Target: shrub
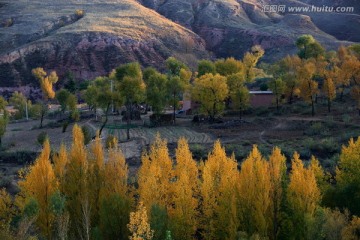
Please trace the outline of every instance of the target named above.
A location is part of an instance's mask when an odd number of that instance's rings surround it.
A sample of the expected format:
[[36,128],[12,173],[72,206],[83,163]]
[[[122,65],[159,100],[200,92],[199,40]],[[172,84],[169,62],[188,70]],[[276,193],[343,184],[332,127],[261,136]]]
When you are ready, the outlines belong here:
[[116,137],[112,135],[108,135],[106,139],[105,147],[108,149],[111,148],[115,147],[118,141]]
[[82,18],[85,14],[85,11],[80,9],[76,9],[78,10],[75,10],[75,14],[78,18]]
[[8,19],[3,20],[0,25],[1,25],[1,27],[7,28],[5,27],[10,27],[14,24],[14,20],[12,18],[8,18]]
[[38,144],[43,145],[46,140],[47,138],[48,140],[48,134],[44,131],[40,133],[37,137],[37,143],[40,143]]
[[343,114],[342,117],[342,121],[347,124],[349,124],[351,122],[352,118],[351,116],[347,114]]
[[81,127],[82,131],[82,132],[84,136],[84,144],[86,145],[91,141],[92,137],[92,132],[89,127],[85,126],[83,126]]
[[328,129],[320,122],[314,122],[309,128],[305,130],[305,134],[310,136],[319,135],[328,135]]

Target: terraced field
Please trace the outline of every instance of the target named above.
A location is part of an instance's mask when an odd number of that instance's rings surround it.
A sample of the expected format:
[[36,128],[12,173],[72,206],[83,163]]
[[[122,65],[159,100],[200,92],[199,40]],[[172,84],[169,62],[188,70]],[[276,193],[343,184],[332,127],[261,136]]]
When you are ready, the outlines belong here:
[[[170,143],[177,142],[180,137],[185,137],[189,143],[211,143],[215,140],[212,136],[206,133],[200,133],[193,130],[189,128],[180,126],[173,126],[169,127],[147,128],[140,128],[130,129],[130,137],[137,139],[143,139],[143,144],[148,144],[152,142],[155,138],[157,133],[159,133],[161,137],[165,139]],[[126,129],[119,129],[117,130],[107,130],[107,134],[112,134],[116,136],[120,141],[126,141]]]

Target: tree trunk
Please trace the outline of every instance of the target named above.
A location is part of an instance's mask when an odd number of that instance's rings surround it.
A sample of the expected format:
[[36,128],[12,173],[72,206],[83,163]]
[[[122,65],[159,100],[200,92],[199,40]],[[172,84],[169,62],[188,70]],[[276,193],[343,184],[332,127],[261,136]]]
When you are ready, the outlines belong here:
[[340,95],[340,101],[342,102],[343,101],[344,89],[344,87],[346,86],[342,85],[342,89]]
[[105,112],[105,120],[102,125],[99,131],[99,136],[101,136],[102,132],[102,131],[107,123],[108,119],[108,113],[110,105],[111,104],[108,104]]
[[331,110],[331,102],[329,98],[328,99],[328,111],[330,114]]
[[312,116],[316,115],[315,114],[314,104],[314,100],[312,98],[311,102],[312,112]]
[[288,104],[289,103],[291,106],[293,99],[293,92],[290,93]]
[[278,112],[279,110],[279,99],[280,98],[276,97],[276,108]]
[[131,139],[130,138],[130,132],[131,116],[131,108],[132,108],[131,104],[128,104],[127,107],[127,140]]
[[173,97],[173,124],[175,124],[176,120],[176,112],[175,114],[176,110],[176,95],[174,92]]
[[45,115],[43,111],[41,114],[40,124],[40,128],[44,127],[43,126],[43,122],[44,116]]

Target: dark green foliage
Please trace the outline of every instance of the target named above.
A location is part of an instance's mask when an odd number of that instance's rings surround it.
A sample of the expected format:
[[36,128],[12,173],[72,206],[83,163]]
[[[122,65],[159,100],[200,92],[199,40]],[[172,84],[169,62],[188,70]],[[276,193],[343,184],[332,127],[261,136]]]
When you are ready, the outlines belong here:
[[83,135],[84,135],[84,143],[86,146],[89,142],[90,144],[90,142],[92,138],[92,132],[90,128],[84,125],[84,126],[81,127]]
[[132,62],[134,63],[130,63],[122,65],[117,68],[116,69],[116,78],[121,81],[125,76],[133,78],[142,78],[142,73],[140,64],[136,62]]
[[56,98],[58,101],[61,107],[61,111],[64,113],[67,107],[67,102],[70,95],[70,92],[68,90],[64,89],[60,89],[60,90],[56,92]]
[[129,222],[130,208],[130,201],[119,195],[115,194],[105,199],[101,202],[100,213],[100,227],[103,239],[112,239],[125,240],[129,239],[129,232],[127,226]]
[[178,76],[179,74],[181,69],[188,69],[188,68],[185,64],[173,57],[171,57],[166,60],[166,65],[168,72],[169,75],[172,76]]
[[44,131],[40,133],[37,138],[37,143],[41,145],[43,145],[46,139],[48,139],[48,135],[47,132]]
[[157,205],[153,205],[151,208],[151,216],[150,225],[152,230],[154,230],[154,235],[153,240],[161,240],[166,239],[168,227],[168,215],[166,209]]
[[28,218],[30,218],[34,217],[38,214],[40,209],[39,210],[39,205],[36,199],[32,198],[31,198],[25,206],[24,208],[23,215]]
[[325,49],[310,35],[303,35],[297,39],[296,44],[296,45],[299,49],[298,56],[303,59],[316,58],[325,54]]
[[198,77],[202,77],[200,76],[204,75],[208,73],[211,73],[215,75],[216,73],[216,68],[215,64],[211,61],[207,60],[202,60],[198,62]]
[[50,201],[51,210],[53,211],[55,215],[60,215],[64,213],[65,209],[66,200],[65,196],[64,196],[58,191],[51,196]]
[[152,75],[148,78],[146,92],[147,101],[152,107],[154,114],[158,114],[162,113],[167,103],[169,94],[167,92],[167,80],[166,75],[160,74],[161,73],[156,73]]

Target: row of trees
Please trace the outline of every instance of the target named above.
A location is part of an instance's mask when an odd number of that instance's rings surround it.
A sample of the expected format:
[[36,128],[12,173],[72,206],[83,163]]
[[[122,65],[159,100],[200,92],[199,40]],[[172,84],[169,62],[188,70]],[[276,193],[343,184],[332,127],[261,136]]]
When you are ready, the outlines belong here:
[[[179,102],[182,98],[183,93],[189,84],[192,74],[186,65],[171,57],[166,62],[167,74],[162,74],[153,68],[147,68],[143,71],[138,63],[131,63],[122,65],[117,68],[107,77],[99,77],[92,81],[84,93],[84,98],[88,105],[95,110],[101,108],[105,116],[105,120],[100,129],[100,134],[106,124],[111,107],[118,108],[124,105],[126,108],[126,118],[129,125],[131,120],[135,105],[144,102],[152,106],[153,112],[157,115],[161,114],[167,104],[173,105],[173,120],[175,123],[175,112]],[[126,137],[129,137],[129,129]]]
[[278,109],[283,96],[291,104],[296,96],[311,104],[313,116],[315,113],[315,104],[319,96],[326,98],[328,105],[328,111],[331,112],[331,103],[339,94],[339,100],[342,101],[344,93],[349,89],[352,97],[357,104],[360,112],[360,93],[359,89],[360,73],[360,56],[357,45],[347,47],[341,46],[336,53],[335,51],[326,52],[318,42],[311,35],[304,35],[298,39],[296,43],[299,49],[298,55],[288,56],[282,59],[278,62],[270,66],[264,68],[273,78],[269,83],[269,88],[273,91]]
[[360,215],[360,167],[360,138],[356,141],[350,140],[349,145],[343,147],[336,173],[334,183],[330,184],[330,175],[324,171],[314,157],[306,165],[295,152],[291,162],[291,170],[287,172],[287,160],[279,148],[275,148],[269,157],[265,158],[255,146],[240,167],[233,156],[228,156],[218,140],[206,160],[198,162],[194,160],[186,139],[180,139],[173,160],[169,155],[166,141],[158,136],[148,152],[143,154],[142,163],[135,179],[129,177],[127,163],[117,144],[105,151],[99,138],[86,149],[81,128],[74,125],[72,146],[68,151],[63,145],[58,153],[51,152],[49,141],[45,142],[43,150],[32,166],[20,172],[19,193],[13,201],[4,189],[0,193],[0,239],[27,239],[28,235],[36,235],[49,239],[129,239],[165,239],[359,239],[360,219],[354,215]]
[[[221,115],[226,105],[230,105],[240,113],[240,119],[245,109],[249,108],[250,96],[247,85],[254,81],[258,72],[264,71],[272,78],[266,83],[273,93],[278,111],[284,98],[291,104],[297,96],[311,105],[313,116],[315,112],[315,105],[320,95],[327,99],[329,113],[331,109],[331,104],[338,94],[340,101],[349,89],[352,97],[358,105],[360,115],[360,54],[357,45],[346,47],[341,47],[336,51],[325,52],[324,48],[310,35],[303,35],[295,42],[299,49],[298,55],[288,56],[271,65],[262,64],[262,70],[256,68],[257,63],[264,53],[260,46],[254,46],[240,61],[233,58],[221,59],[214,62],[207,60],[199,60],[197,72],[193,73],[185,64],[172,57],[166,61],[166,73],[162,74],[153,68],[142,69],[138,63],[130,63],[119,66],[106,77],[99,77],[90,82],[83,94],[77,94],[65,89],[54,92],[53,85],[59,80],[55,72],[48,74],[41,68],[32,69],[33,74],[41,86],[43,97],[34,105],[20,93],[15,92],[9,101],[18,111],[18,116],[23,116],[28,109],[27,115],[40,118],[40,127],[42,127],[44,117],[48,110],[49,100],[56,98],[61,107],[63,115],[68,110],[68,118],[64,123],[64,132],[69,122],[79,120],[80,115],[76,107],[78,101],[77,96],[81,96],[93,110],[101,109],[105,116],[105,120],[100,128],[100,135],[105,126],[111,109],[118,109],[122,106],[126,106],[126,119],[130,125],[135,106],[142,102],[151,105],[156,116],[160,115],[168,104],[173,105],[173,120],[175,124],[175,111],[179,101],[183,99],[183,95],[200,104],[200,111],[209,116],[211,120]],[[5,129],[7,121],[2,120],[0,129]],[[67,88],[75,90],[73,84],[68,84]],[[126,135],[129,139],[129,127]]]

